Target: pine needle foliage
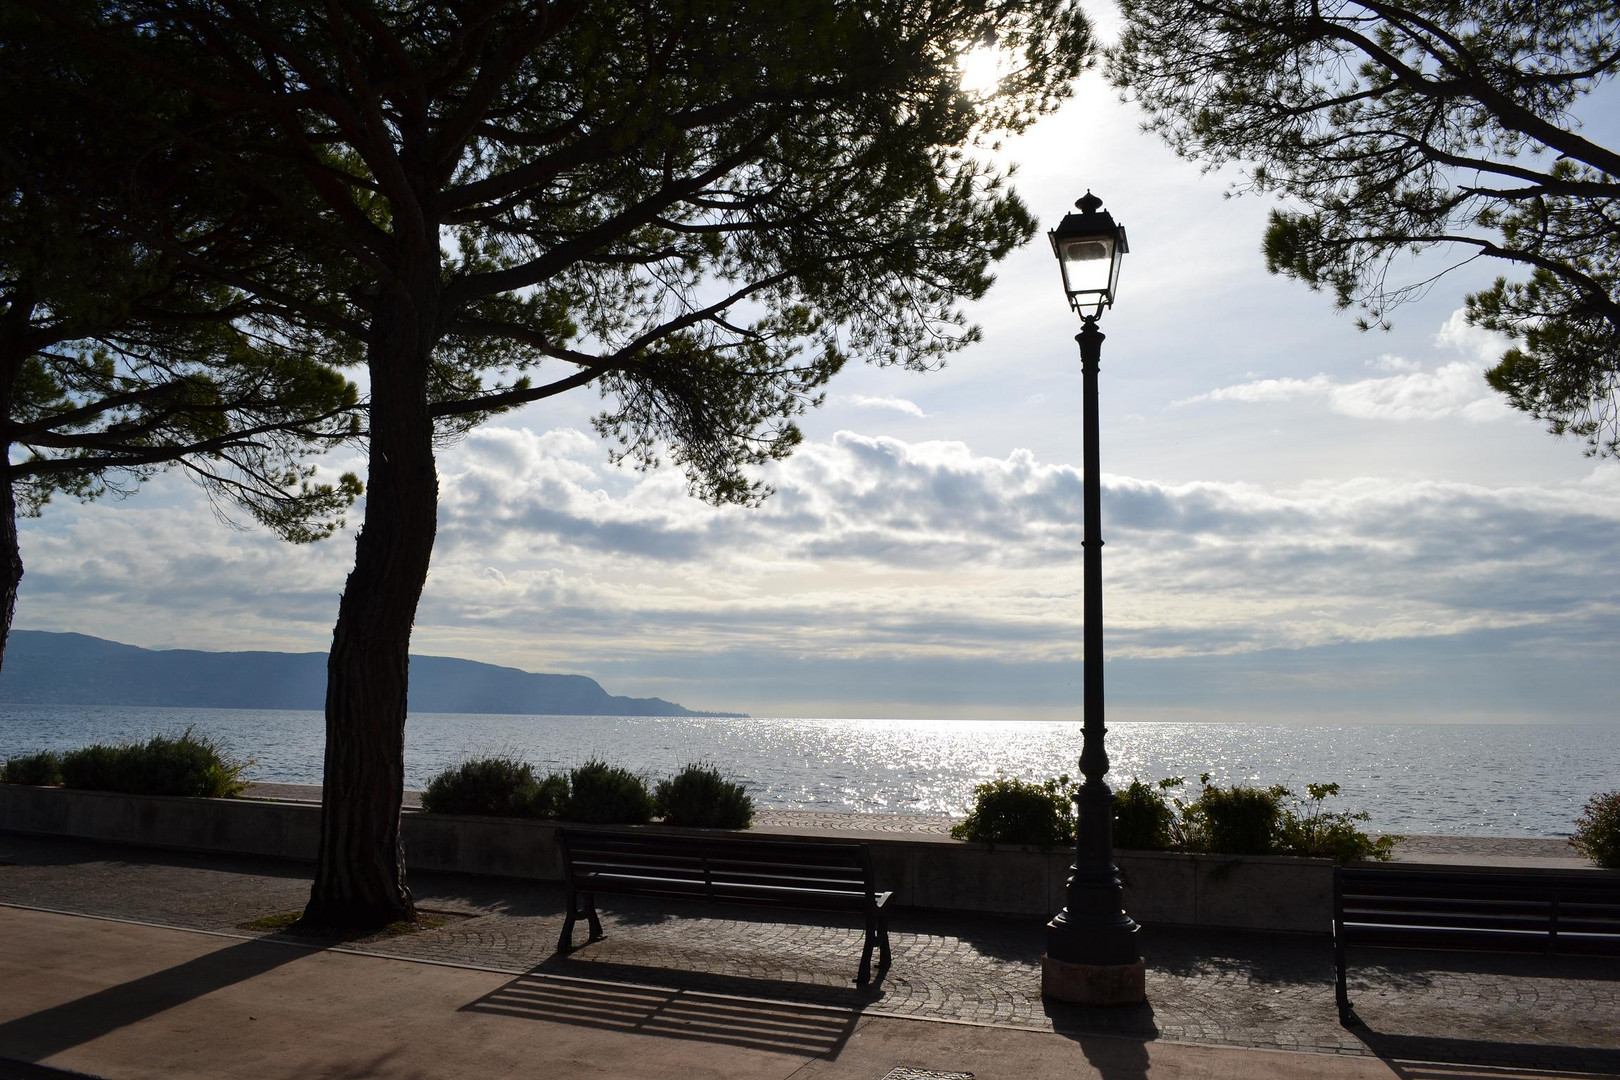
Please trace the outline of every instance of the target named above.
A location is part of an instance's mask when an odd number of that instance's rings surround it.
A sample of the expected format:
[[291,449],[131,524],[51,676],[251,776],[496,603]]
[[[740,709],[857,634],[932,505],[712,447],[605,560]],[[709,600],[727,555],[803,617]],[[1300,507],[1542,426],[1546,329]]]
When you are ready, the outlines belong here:
[[[1278,198],[1263,243],[1268,269],[1329,293],[1340,308],[1360,307],[1362,327],[1385,326],[1395,307],[1428,294],[1446,273],[1480,259],[1496,261],[1505,272],[1493,285],[1464,299],[1470,323],[1506,335],[1513,344],[1484,378],[1515,407],[1543,420],[1553,433],[1577,437],[1590,455],[1620,456],[1620,148],[1599,120],[1612,106],[1613,83],[1620,74],[1620,11],[1611,0],[1523,3],[1518,0],[1325,0],[1122,0],[1123,32],[1108,57],[1107,74],[1147,112],[1146,125],[1182,156],[1211,168],[1232,165],[1240,172],[1234,189]],[[1433,251],[1415,274],[1411,256]]]

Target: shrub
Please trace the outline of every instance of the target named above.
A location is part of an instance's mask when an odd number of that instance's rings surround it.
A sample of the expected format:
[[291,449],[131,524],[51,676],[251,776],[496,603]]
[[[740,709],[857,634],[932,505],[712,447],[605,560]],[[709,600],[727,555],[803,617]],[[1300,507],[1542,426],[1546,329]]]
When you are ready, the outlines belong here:
[[726,779],[714,765],[693,762],[672,777],[658,782],[654,795],[655,811],[670,825],[740,829],[747,828],[752,822],[754,809],[752,801],[743,784]]
[[535,817],[553,819],[561,819],[567,807],[570,794],[569,778],[566,774],[553,772],[537,782],[531,805],[531,814]]
[[629,771],[597,760],[591,760],[572,771],[569,778],[571,789],[567,800],[564,817],[577,822],[614,824],[642,824],[650,821],[654,811],[653,800],[642,779]]
[[508,757],[495,756],[466,760],[440,773],[431,779],[422,794],[423,810],[433,813],[512,817],[533,816],[539,790],[539,785],[529,764]]
[[1279,786],[1263,789],[1245,786],[1234,786],[1224,789],[1209,785],[1205,773],[1202,792],[1198,799],[1186,808],[1189,844],[1195,851],[1240,855],[1263,855],[1275,850],[1279,826],[1281,799],[1288,794],[1287,789]]
[[[1184,783],[1183,777],[1170,777],[1151,785],[1135,778],[1114,796],[1114,846],[1119,849],[1254,855],[1275,853],[1342,860],[1386,860],[1403,837],[1393,834],[1373,839],[1355,826],[1370,816],[1325,810],[1323,800],[1340,792],[1337,784],[1307,784],[1308,798],[1302,801],[1284,786],[1219,788],[1209,784],[1209,773],[1200,776],[1201,793],[1190,802],[1170,793]],[[1066,776],[1039,784],[1001,777],[976,785],[968,819],[950,829],[957,839],[1050,846],[1074,840],[1076,786]],[[1620,796],[1620,792],[1596,798],[1586,811],[1595,818],[1594,806],[1606,799],[1608,850],[1620,856]]]
[[236,761],[214,740],[195,736],[190,728],[178,737],[154,736],[145,743],[96,744],[61,755],[61,778],[65,787],[136,794],[226,798],[236,796],[249,785],[240,774],[253,763]]
[[58,785],[62,782],[60,756],[53,751],[42,751],[37,753],[15,756],[7,759],[0,771],[0,781],[19,785],[40,786]]
[[1114,830],[1114,843],[1117,848],[1131,850],[1158,851],[1171,850],[1177,846],[1179,817],[1166,798],[1163,792],[1182,783],[1182,777],[1163,779],[1153,786],[1135,779],[1125,788],[1115,793]]
[[[1282,808],[1278,829],[1278,851],[1283,854],[1334,859],[1340,862],[1362,860],[1388,861],[1393,849],[1404,837],[1397,835],[1384,835],[1375,840],[1356,827],[1356,823],[1370,820],[1366,812],[1352,814],[1324,810],[1324,799],[1339,794],[1339,784],[1307,784],[1308,805],[1301,811],[1287,805]],[[1298,798],[1285,790],[1284,797]]]
[[1046,847],[1073,842],[1075,826],[1074,785],[1066,775],[1038,783],[1000,776],[974,786],[974,799],[968,818],[950,829],[953,837],[977,842],[1025,844]]
[[1576,823],[1576,831],[1568,843],[1599,866],[1612,869],[1620,869],[1620,790],[1596,795],[1589,799]]

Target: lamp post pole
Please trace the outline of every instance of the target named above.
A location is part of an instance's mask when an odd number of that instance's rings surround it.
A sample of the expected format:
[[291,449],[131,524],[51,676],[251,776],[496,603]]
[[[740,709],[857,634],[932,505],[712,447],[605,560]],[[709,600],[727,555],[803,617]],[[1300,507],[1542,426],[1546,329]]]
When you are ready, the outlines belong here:
[[[1145,968],[1136,943],[1137,925],[1123,909],[1123,889],[1113,853],[1113,794],[1104,778],[1109,769],[1105,737],[1098,376],[1103,335],[1097,324],[1101,309],[1111,302],[1115,273],[1111,271],[1105,296],[1094,312],[1083,313],[1083,328],[1076,338],[1082,359],[1084,643],[1083,700],[1083,745],[1079,762],[1083,781],[1077,797],[1076,849],[1064,908],[1047,926],[1047,952],[1043,957],[1042,992],[1046,997],[1092,1005],[1132,1004],[1145,999]],[[1101,202],[1089,195],[1078,205],[1088,216],[1095,215]],[[1116,230],[1123,251],[1123,232],[1107,217],[1107,228]],[[1068,237],[1054,236],[1054,249]],[[1071,282],[1065,265],[1066,288]]]

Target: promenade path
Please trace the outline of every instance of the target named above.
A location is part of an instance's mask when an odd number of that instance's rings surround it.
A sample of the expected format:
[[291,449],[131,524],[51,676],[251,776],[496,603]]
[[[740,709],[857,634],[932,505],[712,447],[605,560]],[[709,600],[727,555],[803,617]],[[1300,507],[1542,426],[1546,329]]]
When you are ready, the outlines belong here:
[[[99,1076],[539,1076],[883,1078],[897,1066],[912,1080],[966,1073],[985,1078],[1055,1076],[1135,1080],[1175,1077],[1400,1077],[1406,1080],[1515,1080],[1522,1077],[1620,1075],[1620,975],[1612,961],[1371,953],[1352,966],[1351,992],[1367,1028],[1340,1028],[1333,1005],[1331,952],[1326,937],[1146,927],[1140,936],[1148,968],[1148,1004],[1106,1011],[1046,1003],[1038,994],[1042,922],[900,911],[893,920],[894,966],[877,987],[851,985],[861,932],[772,915],[619,903],[603,913],[608,937],[564,958],[553,954],[562,915],[562,891],[552,884],[421,873],[410,878],[420,909],[445,921],[435,929],[364,942],[311,941],[251,923],[300,909],[309,892],[308,866],[271,860],[193,855],[0,833],[0,1078],[60,1076],[21,1064],[38,1061]],[[1427,839],[1433,857],[1570,863],[1559,841]],[[902,815],[815,816],[816,828],[853,833],[899,829],[942,836],[945,823]],[[767,812],[760,829],[804,829],[809,819]]]

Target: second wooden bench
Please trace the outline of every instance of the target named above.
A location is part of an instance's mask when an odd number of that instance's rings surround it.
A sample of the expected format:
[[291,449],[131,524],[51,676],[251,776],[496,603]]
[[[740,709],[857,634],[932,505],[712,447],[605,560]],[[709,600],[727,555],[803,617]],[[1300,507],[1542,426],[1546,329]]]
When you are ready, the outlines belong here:
[[1336,973],[1336,999],[1341,1023],[1348,1025],[1355,1020],[1347,990],[1347,948],[1413,949],[1556,955],[1620,955],[1620,873],[1601,870],[1518,870],[1473,868],[1350,866],[1335,868],[1333,929]]

